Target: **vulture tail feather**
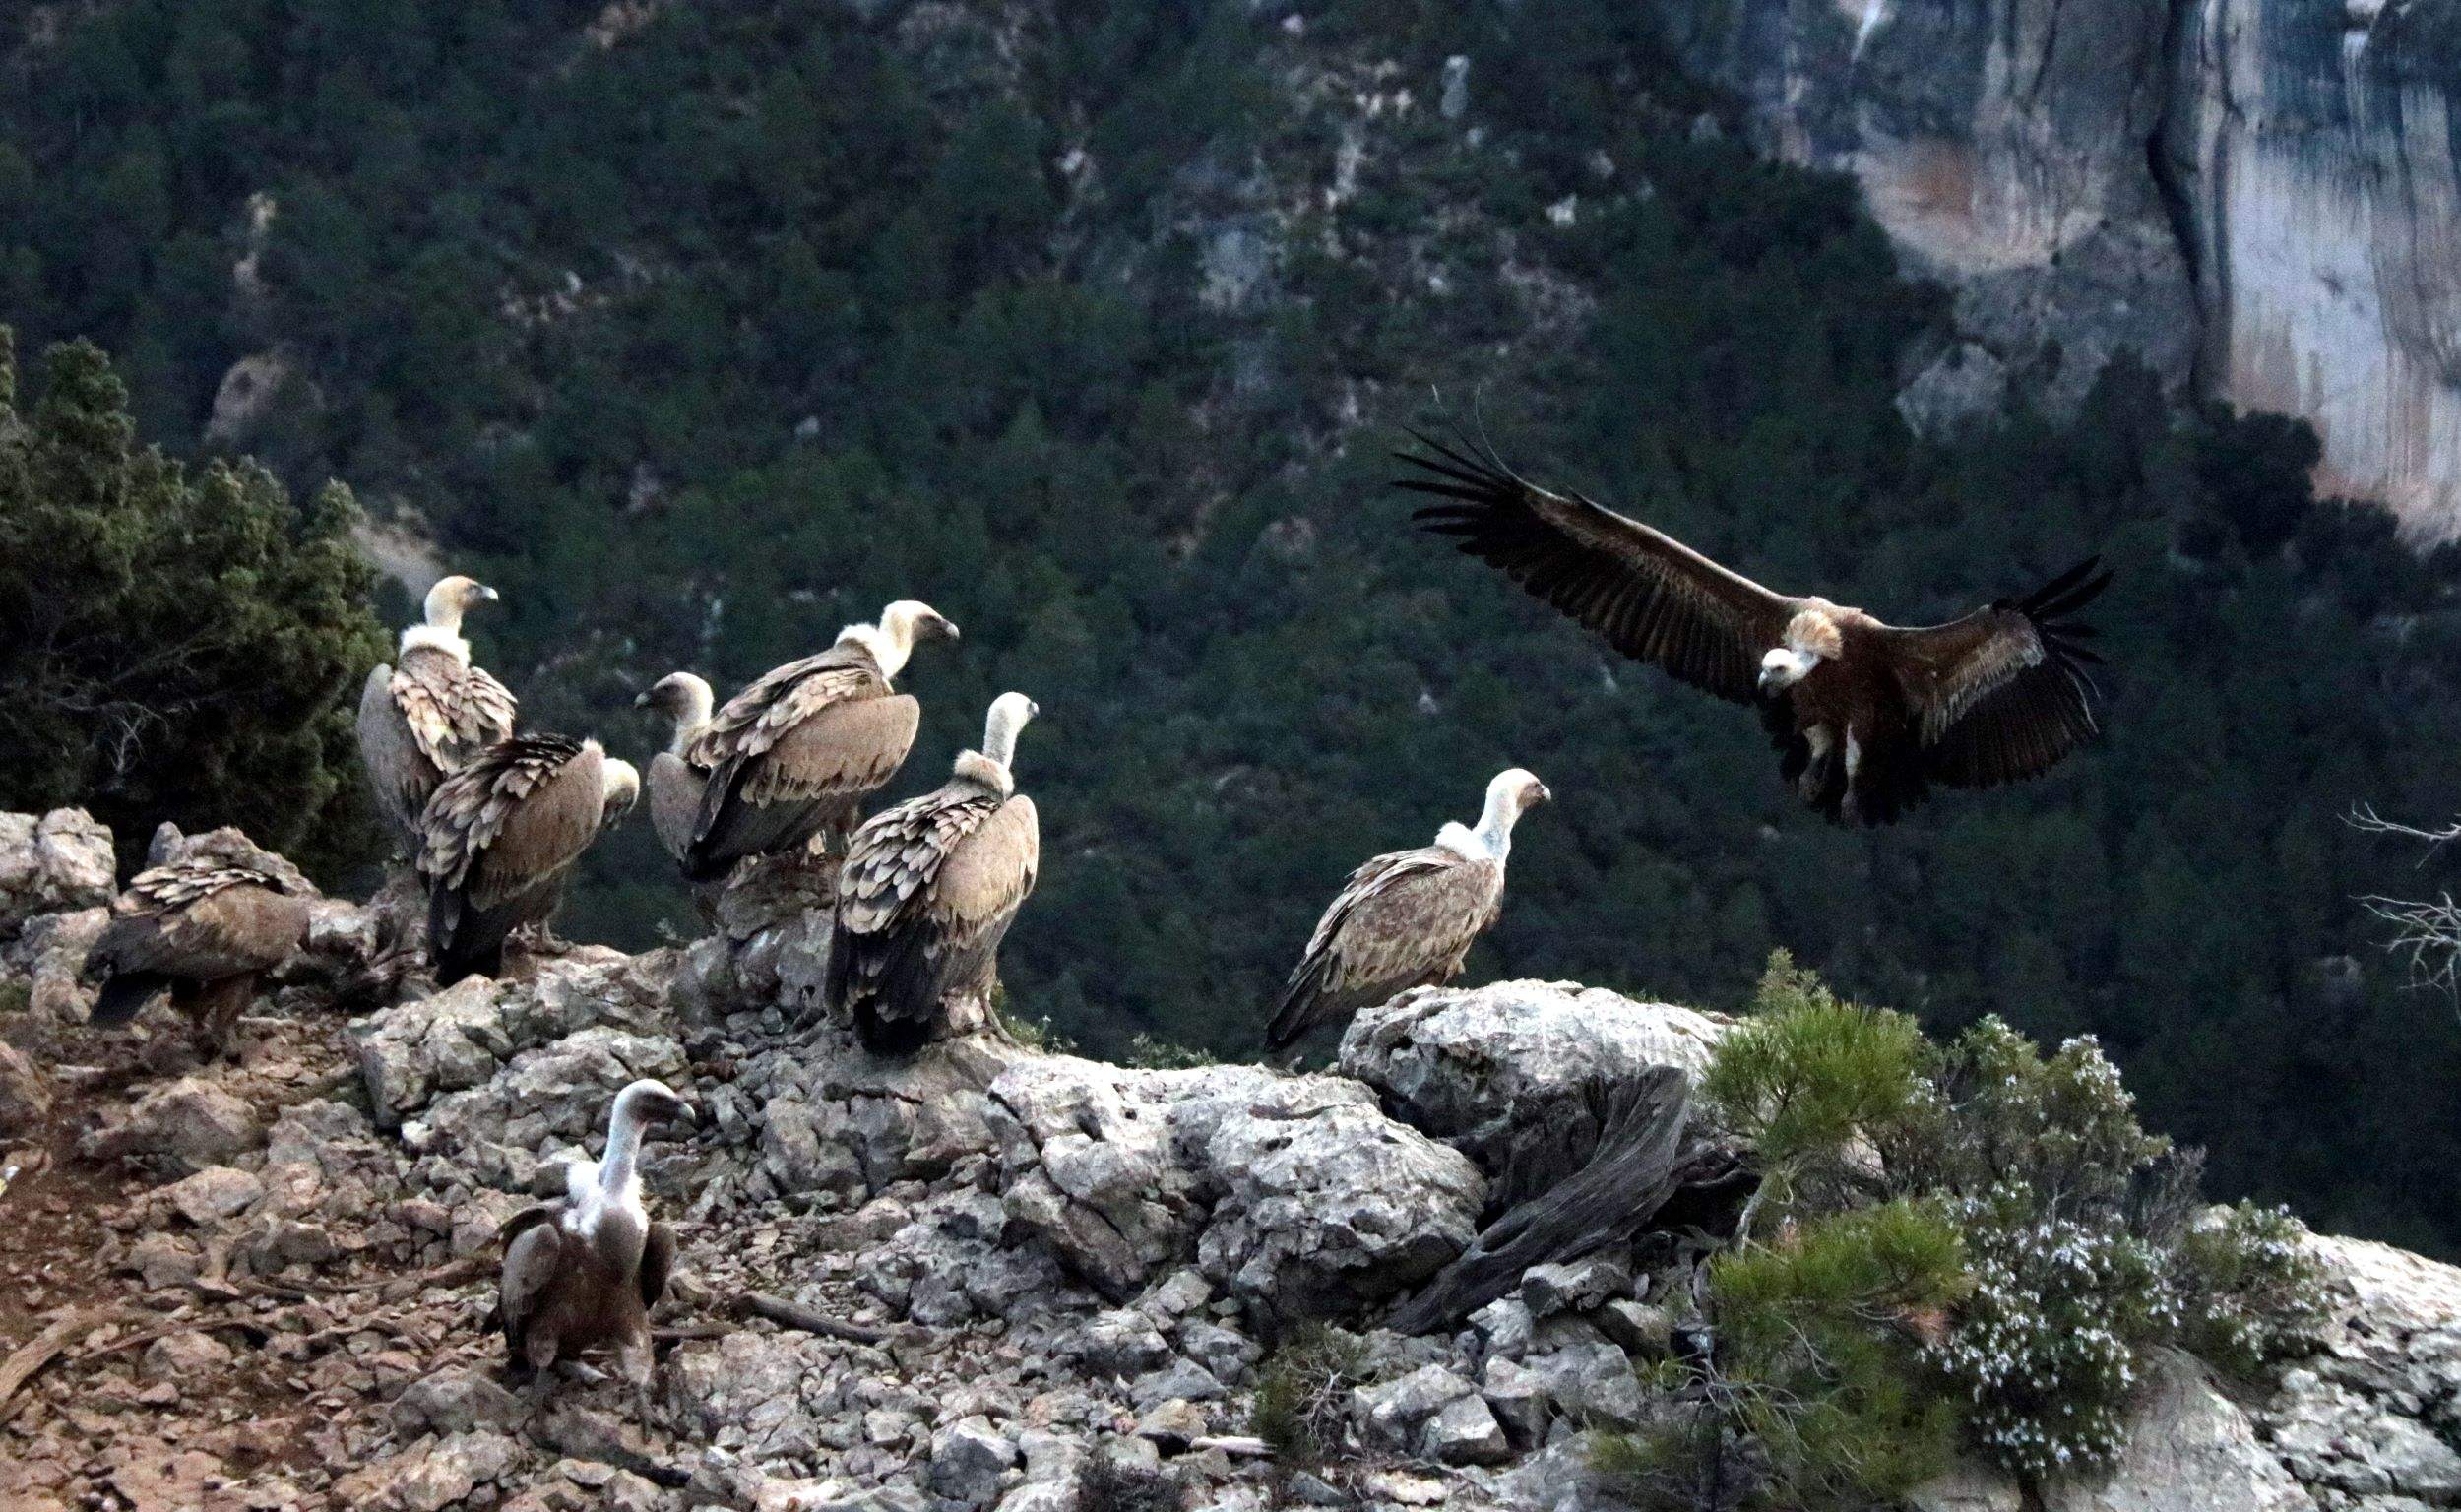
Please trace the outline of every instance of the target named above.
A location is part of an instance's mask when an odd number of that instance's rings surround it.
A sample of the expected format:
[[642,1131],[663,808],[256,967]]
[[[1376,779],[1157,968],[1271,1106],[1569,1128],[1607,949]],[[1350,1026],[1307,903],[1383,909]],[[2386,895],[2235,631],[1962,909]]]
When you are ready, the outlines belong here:
[[102,986],[88,1019],[91,1024],[101,1028],[116,1028],[130,1023],[149,1002],[173,986],[173,979],[164,974],[153,972],[131,972],[112,976]]

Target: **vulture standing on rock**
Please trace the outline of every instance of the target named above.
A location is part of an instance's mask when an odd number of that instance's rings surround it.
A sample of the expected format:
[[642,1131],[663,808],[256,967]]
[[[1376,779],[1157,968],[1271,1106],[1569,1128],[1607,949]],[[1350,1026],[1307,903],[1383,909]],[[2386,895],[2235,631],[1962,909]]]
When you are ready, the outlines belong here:
[[423,817],[417,869],[429,892],[429,954],[440,988],[474,974],[500,975],[506,937],[521,924],[543,924],[553,911],[572,865],[604,828],[621,780],[596,742],[552,734],[516,735],[489,747],[439,785]]
[[1516,767],[1491,778],[1477,828],[1447,822],[1431,846],[1374,856],[1356,870],[1321,918],[1284,991],[1266,1036],[1269,1048],[1286,1048],[1318,1026],[1345,1021],[1359,1008],[1384,1002],[1409,987],[1445,982],[1458,974],[1475,939],[1492,925],[1500,911],[1512,830],[1523,812],[1552,795],[1534,774]]
[[861,801],[893,779],[912,745],[920,713],[914,698],[894,693],[891,683],[922,639],[958,639],[958,628],[923,602],[904,599],[887,605],[878,623],[847,626],[830,650],[771,670],[716,711],[684,755],[685,764],[710,774],[683,863],[684,875],[695,882],[715,881],[745,856],[793,850],[822,832],[842,833],[852,825]]
[[290,893],[281,878],[253,867],[199,857],[155,867],[139,874],[114,905],[113,915],[87,955],[84,976],[101,987],[90,1021],[100,1027],[121,1027],[165,989],[174,1003],[192,1014],[212,1054],[228,1052],[234,1023],[253,998],[259,975],[280,966],[304,945],[310,919],[308,900]]
[[419,825],[427,800],[442,778],[514,730],[516,700],[496,678],[472,664],[470,645],[459,633],[464,614],[474,605],[497,600],[497,592],[463,576],[448,576],[432,586],[425,598],[423,623],[403,630],[397,666],[379,665],[366,678],[356,722],[361,755],[380,811],[407,854],[416,857]]
[[636,698],[636,707],[653,709],[667,716],[674,724],[669,747],[650,762],[647,785],[651,823],[663,847],[679,863],[685,860],[708,781],[708,771],[690,764],[688,754],[713,716],[714,694],[708,682],[695,674],[679,671],[667,675]]
[[986,999],[995,977],[997,948],[1037,878],[1040,825],[1033,800],[1015,791],[1011,765],[1018,733],[1040,709],[1022,694],[1009,691],[990,705],[982,750],[959,755],[951,781],[932,792],[881,811],[853,836],[840,876],[838,913],[828,960],[825,992],[831,1013],[851,1016],[863,1044],[876,1051],[905,1051],[920,1045],[945,1019],[944,1005],[954,999]]
[[628,1084],[615,1098],[603,1159],[577,1163],[568,1169],[566,1201],[525,1209],[500,1230],[506,1249],[494,1321],[506,1339],[515,1376],[535,1376],[542,1392],[553,1364],[596,1347],[612,1347],[621,1372],[633,1385],[645,1419],[654,1368],[649,1314],[665,1291],[677,1248],[669,1226],[648,1218],[636,1167],[642,1136],[651,1123],[698,1122],[689,1105],[661,1082],[645,1079]]
[[2097,693],[2084,668],[2100,660],[2083,643],[2096,632],[2069,618],[2101,594],[2112,576],[2089,559],[2022,598],[2001,599],[1950,623],[1901,628],[1820,598],[1783,596],[1735,574],[1658,532],[1578,495],[1557,495],[1518,478],[1491,453],[1477,457],[1420,436],[1434,455],[1398,454],[1427,473],[1397,484],[1449,501],[1419,510],[1417,518],[1632,656],[1730,702],[1755,703],[1801,799],[1837,822],[1882,824],[1924,799],[1931,783],[1981,788],[2039,776],[2097,731]]

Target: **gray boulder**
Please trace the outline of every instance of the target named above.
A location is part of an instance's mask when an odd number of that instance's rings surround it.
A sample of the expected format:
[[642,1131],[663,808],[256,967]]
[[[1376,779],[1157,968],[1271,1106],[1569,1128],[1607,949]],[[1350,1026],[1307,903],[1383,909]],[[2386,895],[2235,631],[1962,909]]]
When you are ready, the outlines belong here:
[[115,868],[111,833],[82,809],[64,808],[41,814],[0,812],[0,940],[13,939],[32,916],[108,904],[114,892]]
[[1491,1172],[1524,1130],[1551,1123],[1573,1109],[1588,1084],[1598,1079],[1624,1081],[1654,1066],[1674,1065],[1696,1081],[1733,1021],[1687,1008],[1639,1002],[1607,990],[1569,983],[1512,980],[1471,989],[1420,989],[1357,1015],[1343,1037],[1338,1069],[1375,1089],[1395,1117],[1454,1144]]

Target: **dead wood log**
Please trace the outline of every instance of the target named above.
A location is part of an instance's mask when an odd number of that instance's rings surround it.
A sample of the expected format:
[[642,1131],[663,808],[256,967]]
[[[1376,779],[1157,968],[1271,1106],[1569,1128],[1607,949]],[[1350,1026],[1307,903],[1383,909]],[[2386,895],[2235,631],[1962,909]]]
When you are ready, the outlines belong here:
[[1570,1166],[1579,1139],[1543,1138],[1508,1160],[1498,1186],[1524,1195],[1477,1235],[1468,1248],[1387,1320],[1396,1331],[1415,1335],[1434,1333],[1509,1292],[1532,1266],[1577,1259],[1635,1235],[1682,1183],[1679,1157],[1688,1117],[1688,1085],[1680,1069],[1662,1065],[1613,1087],[1593,1083],[1584,1098],[1599,1132],[1584,1164],[1560,1180],[1547,1177]]

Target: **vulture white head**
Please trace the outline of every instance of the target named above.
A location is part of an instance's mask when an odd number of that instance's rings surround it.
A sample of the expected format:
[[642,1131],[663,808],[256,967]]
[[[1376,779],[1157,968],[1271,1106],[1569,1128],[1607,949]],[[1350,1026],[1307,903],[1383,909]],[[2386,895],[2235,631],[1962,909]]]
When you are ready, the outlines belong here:
[[971,780],[1005,796],[1014,792],[1012,766],[1018,733],[1039,712],[1039,705],[1022,693],[1010,691],[997,697],[989,707],[981,751],[962,752],[954,764],[955,776]]
[[497,591],[466,576],[452,575],[441,579],[431,587],[424,598],[423,609],[424,622],[431,627],[458,632],[466,613],[479,604],[497,601],[500,597]]
[[841,634],[840,640],[854,639],[864,644],[886,676],[894,677],[903,668],[916,645],[927,640],[960,640],[958,627],[927,604],[918,600],[897,600],[886,605],[877,623],[850,625]]
[[1759,691],[1765,696],[1784,692],[1809,675],[1823,660],[1834,660],[1843,654],[1843,636],[1834,618],[1815,606],[1798,611],[1787,625],[1783,644],[1765,653],[1757,680]]
[[679,757],[709,720],[714,709],[714,692],[706,680],[690,672],[678,671],[669,674],[636,697],[635,707],[654,710],[668,717],[673,723],[673,736],[668,749]]
[[600,830],[602,834],[618,825],[639,801],[641,782],[637,768],[631,762],[611,757],[604,760],[602,768],[602,804]]
[[1449,823],[1438,837],[1437,844],[1476,859],[1502,860],[1509,852],[1511,832],[1521,816],[1533,807],[1551,798],[1551,792],[1536,775],[1525,769],[1511,768],[1497,774],[1487,785],[1480,822],[1475,830]]
[[699,1122],[689,1103],[663,1083],[653,1079],[639,1079],[622,1088],[612,1102],[604,1157],[598,1163],[579,1162],[567,1171],[567,1190],[576,1207],[577,1227],[587,1235],[609,1206],[635,1210],[637,1216],[639,1189],[635,1169],[641,1140],[650,1127],[680,1123],[688,1128]]

